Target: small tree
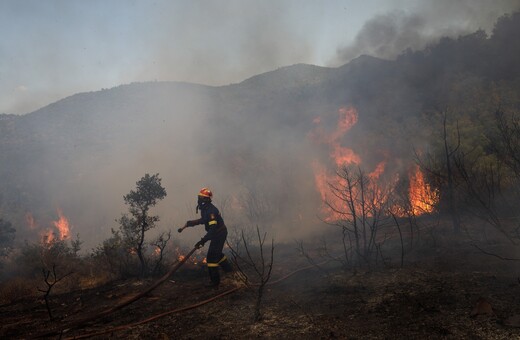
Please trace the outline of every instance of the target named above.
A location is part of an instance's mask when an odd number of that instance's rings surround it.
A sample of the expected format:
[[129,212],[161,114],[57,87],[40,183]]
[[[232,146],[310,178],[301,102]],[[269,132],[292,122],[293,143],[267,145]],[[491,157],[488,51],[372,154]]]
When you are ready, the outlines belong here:
[[[73,273],[72,271],[64,275],[58,276],[56,272],[56,264],[52,264],[52,271],[44,268],[42,268],[43,278],[44,276],[44,281],[47,287],[45,289],[37,288],[40,292],[44,293],[44,299],[48,314],[51,321],[55,319],[54,318],[50,307],[50,303],[49,298],[52,288],[59,282],[65,278]],[[51,272],[53,277],[50,279]]]
[[[241,243],[236,244],[236,248],[232,248],[228,242],[233,257],[233,261],[235,264],[240,275],[239,276],[246,285],[250,285],[248,272],[257,278],[252,285],[257,287],[254,317],[255,322],[260,321],[262,317],[261,310],[262,301],[264,294],[265,288],[271,278],[274,258],[274,239],[271,240],[270,254],[270,258],[266,258],[264,246],[267,234],[261,235],[260,230],[256,225],[256,231],[258,246],[256,254],[253,252],[254,248],[246,237],[243,230],[241,234]],[[243,254],[241,247],[243,247],[245,254]]]
[[169,240],[171,239],[171,231],[166,232],[162,232],[156,239],[151,242],[151,245],[155,247],[154,251],[155,257],[155,261],[152,272],[153,275],[161,274],[164,269],[163,261],[165,249]]
[[136,190],[131,190],[124,198],[125,204],[129,205],[129,211],[130,215],[125,214],[119,220],[120,226],[123,236],[129,243],[138,256],[140,263],[140,275],[144,276],[147,271],[147,266],[144,254],[145,238],[146,231],[152,229],[159,220],[158,216],[149,215],[150,208],[155,206],[159,200],[162,200],[166,195],[166,190],[162,186],[159,174],[152,175],[146,174],[136,184]]
[[373,178],[365,174],[361,168],[344,166],[337,173],[337,183],[329,183],[331,193],[336,200],[332,201],[325,200],[325,204],[339,217],[333,224],[341,228],[342,234],[342,240],[346,263],[357,267],[364,263],[370,265],[372,260],[376,260],[379,251],[378,234],[379,229],[388,223],[387,211],[390,205],[391,187],[381,185]]

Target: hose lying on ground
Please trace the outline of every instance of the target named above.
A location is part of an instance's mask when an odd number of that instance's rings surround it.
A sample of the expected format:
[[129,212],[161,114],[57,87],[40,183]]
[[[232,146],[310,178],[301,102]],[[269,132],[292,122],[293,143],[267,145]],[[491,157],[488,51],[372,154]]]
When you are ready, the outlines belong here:
[[99,312],[86,316],[78,320],[72,321],[56,329],[50,330],[40,334],[35,335],[34,338],[48,337],[50,336],[61,335],[68,331],[79,327],[90,321],[106,316],[136,301],[145,296],[163,283],[184,264],[197,249],[196,246],[166,274],[146,289],[138,294],[125,297],[118,303],[116,305]]
[[[193,309],[214,301],[220,298],[233,293],[243,288],[248,287],[245,285],[241,285],[228,290],[213,297],[189,306],[179,308],[171,310],[155,315],[143,320],[128,324],[110,328],[96,332],[70,337],[65,339],[83,339],[119,331],[153,321],[168,315],[185,311]],[[333,260],[328,260],[321,263],[312,265],[305,267],[301,268],[286,275],[272,282],[267,283],[267,285],[272,285],[277,284],[286,279],[292,276],[297,273],[331,262]],[[258,286],[254,284],[250,286]]]
[[238,286],[217,295],[213,297],[189,306],[175,309],[161,313],[140,321],[103,330],[93,333],[89,333],[77,336],[70,337],[64,339],[83,339],[101,335],[137,326],[146,323],[150,322],[170,314],[181,312],[196,308],[203,305],[213,301],[219,298],[230,294],[238,290],[243,288],[243,286]]

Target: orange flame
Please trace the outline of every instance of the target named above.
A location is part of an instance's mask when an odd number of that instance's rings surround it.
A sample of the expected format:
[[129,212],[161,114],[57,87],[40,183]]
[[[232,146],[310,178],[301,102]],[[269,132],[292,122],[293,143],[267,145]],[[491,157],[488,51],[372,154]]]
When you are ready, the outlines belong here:
[[425,213],[429,213],[433,212],[435,206],[439,201],[439,193],[437,189],[432,189],[430,185],[425,182],[424,176],[418,165],[413,168],[410,175],[410,180],[409,195],[411,210],[414,215],[421,215]]
[[[196,265],[201,264],[206,264],[207,262],[205,257],[203,257],[203,249],[199,249],[195,251],[195,253],[187,260],[186,264]],[[182,261],[185,259],[185,255],[181,255],[180,253],[180,249],[177,247],[175,250],[177,257],[178,261]]]
[[70,238],[70,233],[69,222],[67,218],[63,215],[62,211],[58,207],[57,212],[59,217],[58,221],[53,221],[54,226],[58,229],[59,235],[59,239],[62,240]]
[[62,209],[57,208],[58,217],[58,221],[52,221],[52,226],[45,229],[41,229],[30,212],[26,213],[25,218],[27,225],[31,230],[40,229],[40,233],[41,241],[42,243],[47,245],[51,243],[55,240],[65,240],[70,238],[70,223],[61,210]]
[[321,125],[321,118],[318,117],[313,120],[315,127],[309,135],[316,143],[327,145],[330,149],[330,156],[334,161],[338,167],[343,165],[354,164],[361,164],[361,159],[354,151],[349,148],[341,146],[340,139],[345,133],[351,129],[351,127],[357,123],[358,115],[356,110],[351,107],[341,107],[338,111],[338,123],[335,129],[332,133],[327,133]]
[[[341,107],[338,111],[339,116],[336,128],[328,134],[323,127],[321,117],[313,119],[314,128],[309,134],[310,138],[318,144],[322,144],[328,146],[331,162],[339,169],[344,166],[358,165],[362,163],[362,158],[351,149],[341,145],[341,138],[357,123],[358,117],[356,109],[351,107]],[[346,206],[345,197],[341,197],[343,189],[346,185],[346,181],[338,176],[334,171],[329,171],[326,166],[314,160],[312,166],[314,173],[315,185],[323,202],[322,211],[325,221],[332,222],[345,218],[346,211],[344,207]],[[438,191],[433,189],[425,181],[422,173],[417,166],[409,175],[410,179],[410,186],[408,192],[410,208],[396,206],[391,208],[398,216],[404,216],[407,210],[416,215],[432,212],[439,199]],[[381,177],[385,172],[386,160],[379,163],[374,170],[366,175],[367,180],[367,188],[371,195],[367,203],[376,207],[388,200],[390,192],[394,189],[398,181],[398,175],[394,175],[394,180],[390,179],[386,185]],[[358,189],[353,188],[355,197]],[[360,207],[353,207],[356,211]]]
[[377,181],[384,172],[385,170],[386,165],[386,161],[382,161],[377,165],[375,170],[372,172],[368,174],[369,179],[370,179],[373,181]]
[[55,238],[55,234],[52,229],[48,229],[46,230],[41,232],[40,234],[42,243],[46,245],[50,244]]
[[[338,109],[338,120],[335,130],[329,133],[321,126],[321,118],[318,117],[313,120],[315,127],[309,135],[317,144],[325,144],[330,150],[329,154],[330,158],[338,168],[344,166],[361,164],[361,157],[355,153],[352,149],[341,145],[341,139],[357,122],[358,118],[358,114],[355,108],[351,107],[342,107]],[[325,216],[325,221],[331,222],[342,218],[341,206],[345,203],[336,195],[331,187],[339,188],[344,187],[345,184],[343,180],[334,174],[330,173],[325,166],[316,161],[312,163],[315,176],[315,184],[323,202],[328,202],[321,208]]]

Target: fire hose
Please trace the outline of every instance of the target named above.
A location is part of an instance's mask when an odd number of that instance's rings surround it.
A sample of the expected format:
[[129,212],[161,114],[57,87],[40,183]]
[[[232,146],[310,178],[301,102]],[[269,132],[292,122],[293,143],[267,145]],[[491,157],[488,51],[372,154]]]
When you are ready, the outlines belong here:
[[[96,332],[65,338],[66,339],[84,339],[118,331],[126,329],[140,325],[159,319],[168,315],[182,312],[196,308],[233,293],[248,286],[244,285],[241,285],[225,291],[217,295],[200,302],[187,306],[167,311],[133,323],[118,326]],[[275,285],[300,272],[323,265],[332,261],[333,260],[328,260],[321,263],[307,266],[287,274],[284,276],[274,281],[267,283],[267,285]],[[257,284],[252,284],[249,286],[257,286]]]
[[50,330],[44,333],[38,334],[33,338],[47,337],[57,335],[62,335],[63,333],[83,325],[88,322],[108,315],[142,298],[162,284],[182,266],[198,248],[194,247],[182,260],[178,261],[174,267],[162,277],[146,289],[143,291],[135,295],[128,296],[115,305],[100,312],[86,316],[78,320],[69,323],[63,326],[58,329]]
[[238,290],[243,288],[243,286],[239,286],[228,290],[213,297],[189,306],[179,308],[161,313],[140,321],[103,330],[94,333],[90,333],[77,336],[70,337],[64,339],[83,339],[101,335],[133,327],[156,320],[165,316],[176,313],[182,312],[196,308],[213,301],[219,298],[230,294]]
[[[129,305],[145,296],[166,281],[172,275],[191,257],[198,247],[194,247],[182,260],[178,261],[174,267],[162,277],[145,290],[135,295],[126,297],[114,306],[97,313],[86,316],[78,320],[69,323],[57,329],[51,330],[36,335],[32,338],[38,338],[54,336],[63,336],[64,333],[77,328],[85,324],[90,321],[106,316]],[[228,290],[213,297],[195,304],[188,306],[168,311],[162,313],[137,322],[112,328],[102,331],[71,337],[66,339],[76,339],[87,338],[125,329],[152,321],[171,314],[193,309],[235,292],[247,286],[243,285]],[[292,272],[275,281],[269,283],[266,285],[273,285],[282,281],[299,272],[330,262],[332,260],[327,260],[322,263],[308,266]],[[254,284],[250,286],[256,286]]]

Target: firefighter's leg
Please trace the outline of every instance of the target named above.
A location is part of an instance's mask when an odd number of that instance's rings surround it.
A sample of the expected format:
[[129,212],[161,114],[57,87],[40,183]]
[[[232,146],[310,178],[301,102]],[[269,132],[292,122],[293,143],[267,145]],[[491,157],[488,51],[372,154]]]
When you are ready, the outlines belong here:
[[223,253],[222,256],[219,262],[219,264],[226,273],[229,273],[233,271],[233,268],[231,263]]
[[222,244],[222,248],[220,248],[219,262],[218,262],[220,266],[224,271],[224,272],[229,273],[233,271],[233,268],[231,263],[226,256],[222,252],[227,236],[227,230],[220,235],[220,237]]
[[210,283],[206,286],[209,287],[218,287],[220,283],[220,278],[218,265],[215,267],[211,267],[208,263],[208,271],[210,279]]
[[219,263],[222,258],[222,250],[225,242],[226,234],[221,236],[217,237],[211,241],[209,247],[207,257],[207,263],[208,271],[210,278],[212,284],[216,286],[220,284]]

